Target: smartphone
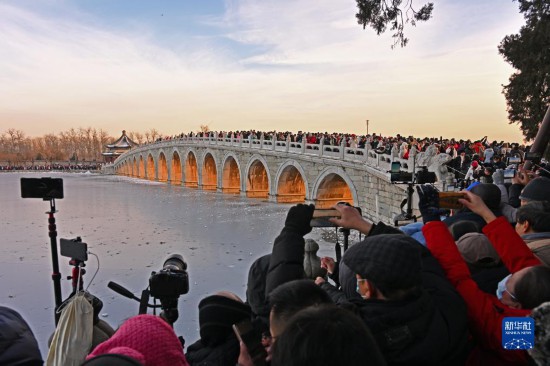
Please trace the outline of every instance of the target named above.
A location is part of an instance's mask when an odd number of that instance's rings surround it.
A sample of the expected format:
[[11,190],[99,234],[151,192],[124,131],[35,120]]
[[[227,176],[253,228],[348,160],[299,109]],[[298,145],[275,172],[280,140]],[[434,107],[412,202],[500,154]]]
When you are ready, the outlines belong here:
[[506,179],[513,178],[516,176],[517,170],[513,168],[509,168],[511,169],[505,169],[503,173],[503,177]]
[[310,227],[336,227],[337,225],[329,221],[329,218],[340,218],[341,216],[340,212],[335,209],[315,209],[313,213],[312,219],[310,222]]
[[250,321],[247,320],[233,325],[233,329],[238,340],[246,345],[248,352],[255,366],[263,366],[267,364],[266,361],[267,353],[265,349],[261,343],[262,336],[259,332],[255,330]]
[[78,260],[84,262],[88,260],[87,249],[87,244],[80,241],[74,240],[65,239],[61,238],[60,241],[60,254],[63,256]]
[[401,163],[399,162],[392,162],[391,164],[391,168],[390,173],[400,173],[401,165]]
[[63,184],[63,180],[60,178],[51,178],[48,177],[44,178],[21,178],[20,182],[21,184],[21,198],[40,198],[44,200],[56,199],[60,199],[64,198]]
[[460,192],[438,192],[439,200],[439,207],[442,208],[455,209],[459,209],[463,208],[463,206],[458,200],[462,198],[464,198],[464,194]]

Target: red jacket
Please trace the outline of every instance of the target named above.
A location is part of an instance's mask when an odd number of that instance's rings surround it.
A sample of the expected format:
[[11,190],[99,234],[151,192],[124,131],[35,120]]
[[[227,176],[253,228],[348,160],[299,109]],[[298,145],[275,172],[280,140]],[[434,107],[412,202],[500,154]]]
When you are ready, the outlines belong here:
[[[452,236],[444,223],[440,222],[430,222],[424,226],[422,230],[426,239],[427,246],[446,272],[446,276],[467,303],[470,330],[476,341],[476,347],[468,359],[468,365],[527,365],[527,356],[525,351],[515,351],[505,350],[502,346],[502,320],[506,317],[522,317],[530,315],[531,309],[513,309],[500,302],[497,297],[481,291],[472,279],[468,268],[459,252]],[[500,217],[484,227],[483,232],[487,235],[503,262],[510,272],[514,273],[524,268],[542,264],[538,260],[504,217]]]

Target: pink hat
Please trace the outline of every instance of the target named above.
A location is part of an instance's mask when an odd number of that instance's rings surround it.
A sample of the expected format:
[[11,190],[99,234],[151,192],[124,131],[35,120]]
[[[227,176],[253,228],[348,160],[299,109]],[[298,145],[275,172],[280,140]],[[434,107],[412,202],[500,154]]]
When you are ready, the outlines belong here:
[[188,363],[183,352],[183,348],[174,331],[164,320],[159,317],[151,315],[138,315],[127,320],[115,333],[111,338],[97,346],[87,358],[90,359],[96,356],[104,354],[119,354],[128,356],[138,361],[147,366],[188,366]]

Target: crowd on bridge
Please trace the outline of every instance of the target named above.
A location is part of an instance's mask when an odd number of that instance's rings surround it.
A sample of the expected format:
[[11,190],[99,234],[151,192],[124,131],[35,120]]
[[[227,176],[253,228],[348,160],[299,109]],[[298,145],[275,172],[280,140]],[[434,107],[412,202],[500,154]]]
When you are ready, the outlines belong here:
[[[333,257],[317,258],[318,245],[306,236],[312,231],[313,205],[298,204],[290,208],[271,252],[257,259],[250,268],[244,301],[235,294],[224,291],[204,297],[198,305],[199,339],[182,346],[173,330],[164,319],[151,315],[139,315],[126,321],[113,335],[92,341],[82,351],[84,365],[286,365],[547,365],[550,354],[550,178],[542,176],[542,167],[535,172],[519,168],[517,173],[508,184],[493,178],[493,182],[475,182],[460,192],[462,209],[449,212],[440,208],[438,191],[431,185],[417,185],[418,206],[423,222],[409,224],[399,228],[369,221],[353,206],[342,204],[333,206],[340,213],[330,220],[335,225],[360,232],[366,238],[352,245],[341,255],[338,249]],[[0,326],[1,331],[0,365],[42,365],[42,359],[29,326],[14,310],[0,307]],[[495,146],[481,140],[456,152],[459,158],[468,152],[478,164],[498,164],[494,155],[522,155],[516,145],[495,151]],[[244,323],[251,329],[239,341],[232,325]],[[493,148],[493,156],[484,154]]]
[[[355,153],[362,153],[361,150],[369,150],[396,158],[407,160],[412,155],[422,152],[426,152],[430,146],[435,147],[436,154],[448,154],[450,159],[446,164],[456,180],[466,187],[472,181],[480,181],[484,183],[492,183],[494,172],[508,168],[517,169],[520,164],[526,160],[526,154],[531,147],[525,145],[495,140],[489,141],[487,136],[477,140],[427,137],[421,138],[410,136],[406,137],[399,134],[391,137],[385,137],[375,134],[358,135],[345,133],[311,132],[286,132],[249,130],[249,131],[192,132],[158,138],[156,142],[178,139],[195,138],[193,137],[239,141],[265,141],[293,143],[299,144],[305,142],[310,149],[314,145],[332,146],[338,148],[345,147],[355,149]],[[546,176],[550,176],[545,162],[539,162],[533,169]],[[353,149],[348,152],[354,153]]]

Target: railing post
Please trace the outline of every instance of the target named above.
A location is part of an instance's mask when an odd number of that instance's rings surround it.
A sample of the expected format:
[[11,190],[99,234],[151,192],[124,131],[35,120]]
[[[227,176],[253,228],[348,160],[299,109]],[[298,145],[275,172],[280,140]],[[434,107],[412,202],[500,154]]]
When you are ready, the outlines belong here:
[[321,137],[319,145],[320,151],[320,156],[323,156],[324,154],[324,137],[325,136]]
[[302,137],[301,148],[301,153],[304,154],[306,149],[306,142],[304,138],[305,137]]
[[345,145],[346,147],[345,141],[346,140],[342,139],[340,145],[340,157],[343,161],[345,158]]
[[260,149],[263,149],[264,135],[263,131],[260,136]]
[[277,136],[277,134],[275,130],[274,133],[273,132],[271,143],[272,141],[272,150],[276,150]]

